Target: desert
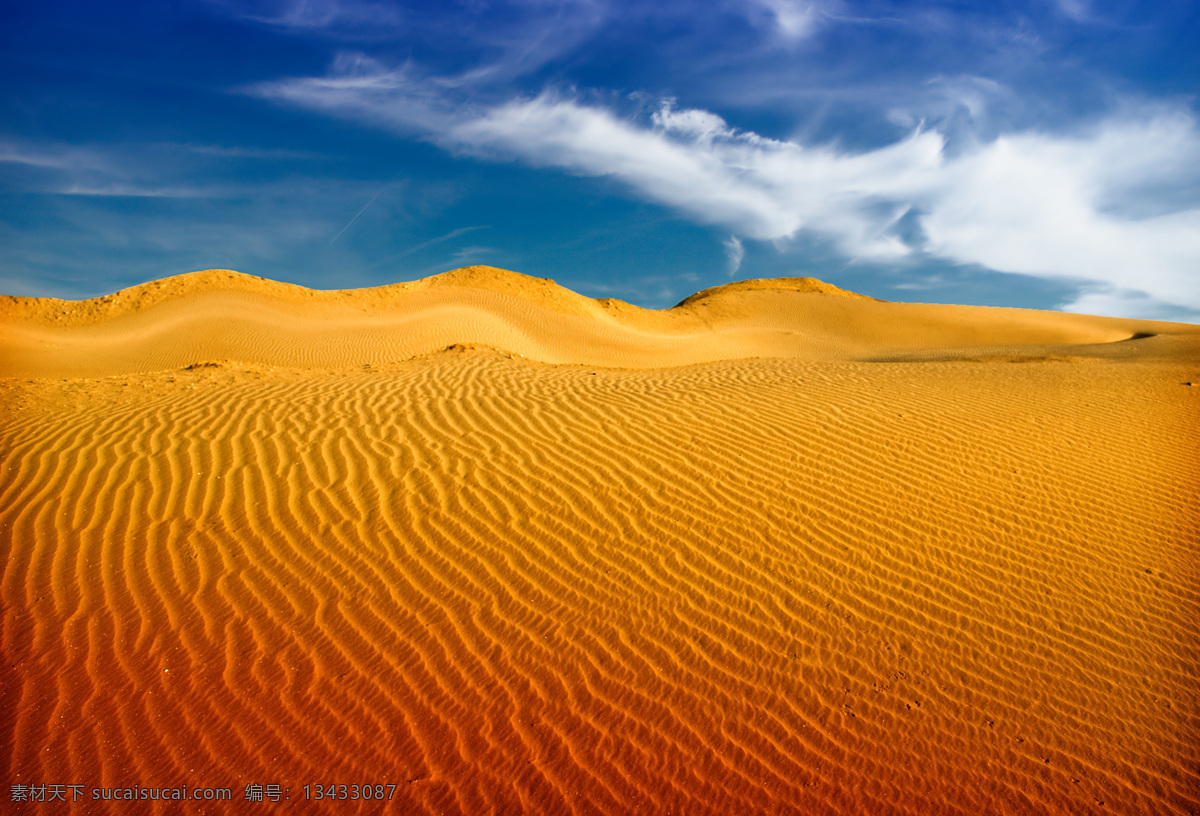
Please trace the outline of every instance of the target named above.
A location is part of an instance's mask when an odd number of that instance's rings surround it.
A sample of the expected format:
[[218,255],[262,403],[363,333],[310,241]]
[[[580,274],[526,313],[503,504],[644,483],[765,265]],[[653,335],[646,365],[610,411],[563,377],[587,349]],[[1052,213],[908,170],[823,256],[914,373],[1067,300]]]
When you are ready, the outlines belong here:
[[0,696],[6,800],[56,786],[70,804],[27,801],[12,812],[130,813],[99,789],[132,791],[142,812],[177,813],[161,790],[228,788],[233,799],[189,801],[188,812],[238,813],[255,808],[321,813],[474,814],[1186,814],[1200,811],[1200,501],[1200,326],[1019,309],[881,302],[806,277],[745,281],[703,291],[664,311],[584,297],[551,281],[477,265],[409,283],[359,290],[313,290],[220,269],[167,278],[87,301],[0,297],[0,524],[3,668]]

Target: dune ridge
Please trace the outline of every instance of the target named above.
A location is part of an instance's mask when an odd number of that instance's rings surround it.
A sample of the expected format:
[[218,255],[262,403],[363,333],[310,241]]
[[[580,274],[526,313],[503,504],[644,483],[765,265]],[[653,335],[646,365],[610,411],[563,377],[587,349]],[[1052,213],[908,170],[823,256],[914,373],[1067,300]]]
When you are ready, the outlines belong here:
[[[588,299],[548,281],[489,267],[468,267],[416,282],[359,290],[317,291],[222,270],[209,270],[152,282],[97,299],[80,302],[7,297],[0,300],[0,376],[106,376],[177,368],[212,359],[309,368],[379,365],[433,353],[454,344],[482,345],[544,362],[627,368],[660,368],[750,357],[863,360],[936,352],[951,356],[995,348],[1045,347],[1042,353],[1070,354],[1061,348],[1104,345],[1143,336],[1196,340],[1195,326],[1012,309],[886,303],[861,297],[808,278],[740,282],[700,292],[670,310],[646,310],[617,301]],[[1118,349],[1091,350],[1087,354],[1118,355]]]
[[[386,813],[638,813],[763,814],[1190,813],[1200,809],[1200,771],[1192,758],[1200,733],[1199,475],[1197,327],[1011,310],[894,309],[902,325],[876,326],[885,303],[835,295],[754,287],[706,296],[717,304],[644,315],[569,297],[539,282],[545,302],[492,289],[529,282],[478,271],[386,292],[305,294],[309,290],[204,274],[130,307],[114,301],[53,330],[54,304],[5,303],[0,385],[0,548],[4,552],[0,753],[8,782],[216,786],[282,783],[304,813],[380,813],[372,802],[303,802],[304,783],[395,783]],[[425,353],[363,334],[362,308],[372,298],[430,333]],[[638,331],[685,360],[686,339],[699,336],[699,359],[672,366],[634,343]],[[17,330],[51,338],[34,377],[7,355],[28,353]],[[191,334],[224,308],[239,316],[223,345]],[[479,336],[558,354],[557,366]],[[951,325],[1002,311],[997,325]],[[606,368],[572,356],[582,349],[614,363]],[[782,331],[804,332],[806,346],[777,340]],[[76,333],[100,326],[89,353]],[[246,812],[242,801],[204,812]],[[78,812],[128,812],[114,803]]]

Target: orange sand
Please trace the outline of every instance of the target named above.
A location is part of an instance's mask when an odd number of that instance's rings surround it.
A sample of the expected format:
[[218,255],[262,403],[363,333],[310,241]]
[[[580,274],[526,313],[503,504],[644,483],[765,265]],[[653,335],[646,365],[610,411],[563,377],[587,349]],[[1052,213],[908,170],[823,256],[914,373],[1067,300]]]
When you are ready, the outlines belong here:
[[[405,285],[324,293],[216,270],[159,281],[89,302],[0,297],[0,545],[4,558],[0,723],[4,811],[67,812],[66,806],[9,805],[12,784],[232,787],[233,804],[192,803],[193,812],[380,813],[378,802],[304,802],[304,784],[396,784],[387,813],[1182,814],[1200,812],[1200,506],[1200,361],[1200,326],[1017,310],[881,303],[808,279],[751,282],[705,291],[664,313],[583,297],[548,282],[480,266]],[[252,805],[241,800],[248,783],[290,788],[288,804]],[[178,806],[80,803],[74,813],[186,812]]]

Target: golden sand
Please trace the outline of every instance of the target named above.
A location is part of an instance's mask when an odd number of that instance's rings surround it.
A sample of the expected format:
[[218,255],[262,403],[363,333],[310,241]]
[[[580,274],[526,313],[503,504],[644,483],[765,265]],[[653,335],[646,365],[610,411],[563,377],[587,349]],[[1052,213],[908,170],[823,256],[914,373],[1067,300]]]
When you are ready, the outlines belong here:
[[[195,812],[441,813],[1182,814],[1200,812],[1200,561],[1200,326],[1030,311],[875,302],[809,279],[749,282],[705,291],[662,313],[583,297],[549,282],[476,266],[419,282],[359,291],[319,292],[218,270],[166,279],[86,302],[0,297],[0,544],[4,557],[0,726],[5,806],[13,785],[231,787],[234,803],[193,803]],[[304,784],[393,784],[391,802],[305,801]],[[275,806],[242,802],[246,784],[282,784],[291,801]],[[79,803],[75,813],[135,812],[130,805]],[[185,812],[160,802],[137,804],[138,812]]]

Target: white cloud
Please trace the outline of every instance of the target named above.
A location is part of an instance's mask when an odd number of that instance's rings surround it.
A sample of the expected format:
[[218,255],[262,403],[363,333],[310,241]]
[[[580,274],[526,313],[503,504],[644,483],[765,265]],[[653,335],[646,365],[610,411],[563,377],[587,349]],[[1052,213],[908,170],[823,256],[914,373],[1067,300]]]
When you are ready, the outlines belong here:
[[1072,302],[1063,306],[1063,310],[1076,313],[1145,319],[1173,320],[1188,319],[1187,310],[1174,307],[1137,290],[1123,289],[1102,284],[1085,290]]
[[194,153],[225,158],[268,159],[316,159],[321,158],[321,154],[310,151],[306,151],[286,149],[268,149],[238,146],[205,145],[185,144],[179,146]]
[[312,30],[332,32],[382,30],[390,32],[403,23],[403,13],[396,6],[375,0],[269,0],[208,0],[210,5],[235,17],[279,28],[297,30]]
[[[877,149],[855,153],[770,139],[734,129],[714,113],[662,105],[647,124],[622,118],[607,109],[548,94],[489,107],[456,106],[433,84],[348,56],[333,77],[292,80],[256,88],[257,93],[421,136],[452,150],[618,180],[645,197],[751,239],[785,241],[803,231],[825,236],[853,259],[902,260],[919,249],[958,263],[982,265],[1000,271],[1089,281],[1117,292],[1136,291],[1165,304],[1200,309],[1200,134],[1190,114],[1160,110],[1125,112],[1070,136],[1024,131],[966,144],[950,155],[942,132],[916,127],[906,139]],[[908,214],[919,223],[925,242],[919,247],[905,243],[897,223]]]
[[1165,302],[1200,308],[1200,201],[1173,211],[1147,216],[1125,214],[1153,206],[1141,199],[1138,185],[1164,186],[1171,177],[1185,185],[1200,181],[1200,137],[1193,122],[1173,117],[1141,122],[1108,122],[1089,133],[1068,138],[1026,133],[1004,137],[945,164],[926,189],[918,192],[928,212],[921,221],[930,251],[955,260],[978,263],[1001,271],[1098,281],[1120,290],[1137,290]]
[[[613,11],[608,0],[494,0],[431,4],[398,3],[393,0],[205,0],[212,12],[307,38],[317,37],[342,42],[381,43],[411,42],[448,44],[478,63],[457,75],[438,78],[443,86],[464,86],[511,80],[533,72],[570,53],[610,23]],[[633,16],[628,9],[619,12],[624,19]]]
[[485,246],[468,246],[456,250],[452,256],[454,266],[467,266],[477,263],[481,260],[493,259],[503,256],[503,250]]
[[674,110],[674,100],[666,100],[652,116],[653,123],[664,131],[679,134],[706,143],[718,137],[729,137],[735,135],[721,116],[706,111],[696,110]]
[[1057,0],[1057,5],[1060,11],[1066,16],[1078,22],[1088,22],[1092,17],[1092,12],[1090,0]]
[[729,273],[732,278],[739,270],[745,255],[745,249],[740,239],[736,236],[730,236],[730,238],[723,243],[729,267]]
[[903,243],[888,233],[907,208],[886,198],[917,186],[920,173],[935,168],[943,142],[936,133],[919,133],[901,143],[868,154],[842,155],[830,148],[811,148],[729,130],[719,118],[703,112],[660,110],[654,119],[660,128],[648,128],[620,119],[606,110],[544,95],[482,111],[431,137],[447,146],[519,156],[534,165],[555,166],[586,175],[607,176],[623,181],[656,201],[687,211],[705,222],[734,228],[744,236],[764,240],[788,238],[801,229],[815,229],[839,240],[847,252],[865,257],[890,257],[907,254]]
[[108,163],[91,151],[74,148],[50,148],[0,143],[0,162],[50,169],[85,170],[107,170]]
[[199,152],[188,146],[165,144],[139,145],[133,148],[124,145],[84,148],[51,143],[35,146],[8,143],[0,145],[0,162],[23,166],[27,171],[20,188],[28,192],[73,196],[163,198],[191,198],[222,197],[230,194],[230,188],[208,182],[193,183],[165,177],[178,173],[168,158],[182,147],[192,152]]
[[425,133],[436,133],[454,125],[455,107],[445,96],[447,92],[429,80],[409,76],[404,70],[388,70],[379,62],[361,54],[349,52],[337,56],[330,76],[262,83],[248,89],[251,94],[278,99],[331,114],[366,120],[391,129],[413,130]]
[[219,197],[223,194],[220,189],[182,186],[171,187],[131,184],[96,184],[92,185],[72,183],[53,191],[57,194],[75,196],[141,198],[204,198]]
[[787,39],[796,40],[809,36],[813,31],[819,17],[818,3],[801,0],[756,0],[757,4],[768,11],[780,33]]

